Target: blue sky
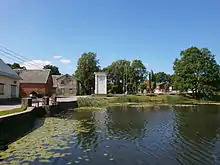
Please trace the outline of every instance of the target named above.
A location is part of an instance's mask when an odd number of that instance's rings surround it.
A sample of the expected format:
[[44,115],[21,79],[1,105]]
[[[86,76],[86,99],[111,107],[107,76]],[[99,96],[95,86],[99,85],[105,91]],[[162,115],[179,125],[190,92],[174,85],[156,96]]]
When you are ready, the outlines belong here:
[[[32,60],[40,60],[40,62],[52,63],[53,65],[57,65],[62,73],[73,73],[76,68],[77,60],[83,52],[96,52],[99,60],[102,67],[109,65],[115,60],[124,59],[130,60],[137,59],[141,59],[148,68],[152,69],[156,72],[161,71],[172,73],[172,65],[175,58],[179,57],[180,51],[191,46],[206,47],[210,49],[216,56],[216,60],[220,63],[220,12],[219,8],[220,4],[220,0],[168,0],[164,1],[160,0],[71,0],[60,1],[50,0],[10,0],[0,0],[0,44]],[[3,58],[0,53],[0,57],[7,62],[11,60]],[[62,56],[62,58],[54,59],[54,56]]]

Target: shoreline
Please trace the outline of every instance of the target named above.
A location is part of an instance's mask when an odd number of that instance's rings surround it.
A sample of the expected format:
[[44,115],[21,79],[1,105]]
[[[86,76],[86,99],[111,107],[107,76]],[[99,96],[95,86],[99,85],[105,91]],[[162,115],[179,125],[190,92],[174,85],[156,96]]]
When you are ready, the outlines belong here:
[[99,106],[101,107],[96,106],[88,107],[90,106],[85,107],[81,107],[73,109],[77,112],[86,111],[105,110],[110,107],[118,107],[135,108],[155,108],[164,106],[171,107],[195,107],[201,105],[220,105],[220,103],[186,103],[158,103],[135,103],[127,102],[125,103],[112,103],[106,106]]
[[100,97],[80,98],[78,101],[78,108],[73,109],[77,111],[90,110],[100,110],[105,109],[109,107],[120,106],[125,107],[129,107],[146,108],[164,106],[177,107],[190,107],[200,105],[220,105],[220,102],[216,101],[209,101],[197,100],[195,99],[177,95],[178,96],[172,95],[158,95],[152,97],[148,96],[124,95],[126,96],[112,97]]

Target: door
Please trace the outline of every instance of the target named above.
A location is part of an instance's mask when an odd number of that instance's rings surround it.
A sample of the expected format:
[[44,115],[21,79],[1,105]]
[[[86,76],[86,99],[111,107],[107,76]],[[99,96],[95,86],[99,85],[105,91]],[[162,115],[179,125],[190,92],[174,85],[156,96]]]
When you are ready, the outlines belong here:
[[11,98],[16,98],[16,92],[17,86],[15,85],[11,85]]
[[98,89],[97,93],[100,94],[105,94],[105,76],[98,76]]

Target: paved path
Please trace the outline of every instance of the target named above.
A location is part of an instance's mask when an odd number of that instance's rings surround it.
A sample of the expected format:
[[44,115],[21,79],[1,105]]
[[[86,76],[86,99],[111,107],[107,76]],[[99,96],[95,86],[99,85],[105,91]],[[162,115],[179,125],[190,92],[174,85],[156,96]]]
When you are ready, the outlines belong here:
[[[57,102],[64,102],[77,101],[77,98],[82,97],[90,97],[88,96],[73,96],[69,97],[59,98],[58,97]],[[9,110],[11,110],[15,108],[20,108],[21,106],[21,104],[16,104],[18,105],[0,105],[0,111]],[[32,107],[33,106],[37,106],[37,103],[33,103]],[[39,106],[42,106],[42,102],[40,102]]]
[[89,96],[70,96],[72,97],[59,98],[58,97],[57,102],[66,102],[73,101],[77,101],[78,98],[83,97],[91,97]]
[[11,110],[15,108],[19,108],[22,106],[19,104],[17,105],[0,105],[0,111],[9,110]]

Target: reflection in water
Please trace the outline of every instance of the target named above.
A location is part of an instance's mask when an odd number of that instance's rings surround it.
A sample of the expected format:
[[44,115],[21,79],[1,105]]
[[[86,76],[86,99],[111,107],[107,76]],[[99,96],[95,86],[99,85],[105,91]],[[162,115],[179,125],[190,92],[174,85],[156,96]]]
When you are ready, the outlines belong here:
[[220,120],[219,106],[210,105],[208,106],[200,106],[188,108],[184,110],[184,108],[177,108],[176,106],[174,113],[175,113],[176,129],[175,133],[176,137],[176,145],[181,146],[180,155],[179,159],[185,163],[198,164],[211,164],[214,162],[220,164],[219,158],[216,157],[213,151],[216,147],[215,143],[218,141],[219,132],[218,131],[220,127]]
[[66,113],[60,114],[55,117],[46,118],[44,125],[12,144],[8,150],[2,154],[5,157],[1,164],[23,163],[36,164],[50,163],[55,164],[88,164],[92,165],[101,164],[109,165],[114,164],[138,165],[155,164],[220,164],[220,141],[219,137],[220,123],[220,119],[219,106],[207,106],[185,107],[178,107],[172,108],[166,107],[162,107],[158,109],[148,109],[128,108],[128,109],[116,107],[101,111],[74,112],[70,111]]
[[[115,113],[115,108],[109,108],[107,113],[108,117],[108,120],[106,120],[106,124],[108,129],[108,133],[110,137],[115,138],[113,137],[120,139],[128,139],[133,140],[137,138],[142,138],[147,127],[147,116],[145,116],[146,113],[142,110],[138,111],[138,110],[134,108],[126,109],[121,108],[123,107],[118,107],[118,111],[116,112]],[[128,110],[129,112],[129,113],[127,112]]]

